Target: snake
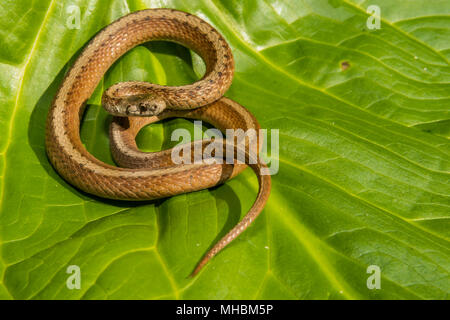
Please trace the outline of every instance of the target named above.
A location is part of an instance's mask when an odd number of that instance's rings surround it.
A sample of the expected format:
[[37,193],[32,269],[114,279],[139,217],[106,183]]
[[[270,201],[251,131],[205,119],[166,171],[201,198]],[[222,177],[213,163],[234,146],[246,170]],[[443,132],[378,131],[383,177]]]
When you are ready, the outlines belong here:
[[[260,152],[262,140],[246,138],[244,148],[232,145],[233,162],[196,161],[177,163],[172,160],[172,149],[155,152],[143,152],[138,149],[135,139],[140,129],[149,124],[169,118],[178,117],[204,120],[223,132],[227,129],[258,130],[260,126],[254,116],[242,105],[223,96],[231,84],[234,72],[234,61],[231,49],[221,34],[206,21],[189,13],[173,9],[146,9],[125,15],[99,31],[87,44],[66,74],[54,98],[47,115],[45,142],[48,159],[60,176],[69,183],[84,192],[103,198],[134,201],[153,200],[205,189],[218,185],[236,176],[249,165],[258,177],[259,190],[253,205],[243,218],[215,244],[211,247],[197,264],[190,276],[196,275],[211,259],[244,231],[262,211],[270,195],[271,183],[270,175],[262,173],[267,167],[256,151],[256,156],[247,149],[252,143]],[[106,89],[102,96],[102,106],[114,116],[110,126],[110,149],[117,166],[102,162],[87,151],[80,139],[80,125],[88,100],[110,67],[129,50],[143,43],[156,40],[178,43],[196,52],[205,62],[206,70],[202,78],[191,84],[180,86],[168,86],[136,81],[120,82]],[[212,146],[224,152],[230,145],[230,141],[218,138],[190,142],[193,151],[179,152],[184,156],[194,158]],[[237,161],[238,150],[244,152],[244,161]],[[212,154],[213,160],[221,155],[215,150]]]

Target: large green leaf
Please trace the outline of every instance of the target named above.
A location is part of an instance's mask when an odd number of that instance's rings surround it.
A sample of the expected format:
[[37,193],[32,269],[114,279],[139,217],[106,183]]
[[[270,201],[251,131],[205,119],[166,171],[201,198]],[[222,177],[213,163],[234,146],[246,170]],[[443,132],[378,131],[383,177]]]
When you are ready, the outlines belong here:
[[[373,3],[361,0],[235,1],[146,1],[58,0],[26,1],[0,0],[0,204],[0,298],[241,298],[310,299],[407,298],[446,299],[450,290],[449,208],[450,60],[450,2],[446,0],[376,0],[381,10],[381,29],[368,29],[366,8]],[[46,159],[44,144],[45,119],[50,103],[65,73],[85,43],[104,26],[131,11],[160,6],[181,9],[205,18],[227,38],[237,61],[234,82],[227,95],[247,107],[257,117],[263,128],[280,130],[279,155],[272,153],[272,161],[279,160],[279,173],[273,176],[273,190],[266,208],[254,225],[222,252],[194,280],[187,277],[206,250],[247,212],[256,196],[257,182],[251,170],[217,188],[142,204],[99,199],[77,191],[60,178]],[[112,68],[92,98],[82,126],[82,141],[95,156],[111,164],[107,133],[110,118],[98,104],[103,89],[117,81],[137,79],[172,85],[190,83],[201,75],[203,65],[186,49],[174,44],[154,43],[133,49]],[[171,147],[170,134],[177,127],[193,128],[191,121],[176,119],[144,129],[137,139],[143,151]],[[81,289],[69,290],[66,286],[68,265],[78,265],[81,270]],[[381,268],[381,289],[369,289],[366,283],[370,264]],[[67,10],[71,4],[80,7],[80,29],[70,29],[74,11]]]

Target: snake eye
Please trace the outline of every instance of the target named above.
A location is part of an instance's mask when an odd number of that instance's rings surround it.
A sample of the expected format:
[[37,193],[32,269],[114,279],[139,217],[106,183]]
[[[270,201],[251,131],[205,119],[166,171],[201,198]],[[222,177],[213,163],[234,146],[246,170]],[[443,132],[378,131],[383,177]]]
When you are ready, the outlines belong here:
[[158,106],[156,103],[146,102],[142,102],[138,104],[140,114],[150,113],[153,114],[157,109],[158,111]]
[[146,105],[141,103],[139,106],[139,109],[141,114],[147,111],[147,107]]

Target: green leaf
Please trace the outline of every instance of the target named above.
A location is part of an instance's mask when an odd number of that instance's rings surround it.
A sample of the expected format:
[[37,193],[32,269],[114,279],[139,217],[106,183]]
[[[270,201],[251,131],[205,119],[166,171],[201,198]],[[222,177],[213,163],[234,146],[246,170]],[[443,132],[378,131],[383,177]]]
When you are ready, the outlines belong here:
[[[56,299],[182,299],[448,299],[450,290],[449,208],[450,202],[449,167],[450,2],[446,0],[376,0],[381,10],[381,29],[368,29],[366,8],[373,3],[361,0],[243,1],[119,1],[58,0],[26,1],[3,0],[0,4],[0,264],[0,299]],[[187,277],[206,250],[245,214],[256,197],[257,181],[250,169],[220,187],[145,203],[103,200],[78,191],[59,177],[46,158],[44,143],[46,114],[65,72],[91,37],[104,26],[132,11],[163,6],[190,12],[207,20],[223,34],[234,51],[236,70],[233,85],[226,95],[250,109],[264,129],[279,129],[279,155],[271,149],[272,164],[279,160],[279,172],[273,176],[273,189],[267,207],[251,227],[220,254],[194,280]],[[91,154],[111,164],[107,133],[110,118],[99,105],[102,91],[116,81],[141,80],[170,85],[189,84],[200,77],[204,69],[197,56],[179,45],[158,42],[134,48],[111,68],[91,99],[81,127],[82,140]],[[191,121],[177,119],[146,127],[136,139],[143,150],[153,151],[174,146],[169,134],[176,128],[194,129]],[[69,265],[81,267],[81,289],[70,290],[66,285]],[[369,265],[381,267],[381,289],[368,289]],[[73,18],[72,4],[80,9],[80,29],[70,29]]]

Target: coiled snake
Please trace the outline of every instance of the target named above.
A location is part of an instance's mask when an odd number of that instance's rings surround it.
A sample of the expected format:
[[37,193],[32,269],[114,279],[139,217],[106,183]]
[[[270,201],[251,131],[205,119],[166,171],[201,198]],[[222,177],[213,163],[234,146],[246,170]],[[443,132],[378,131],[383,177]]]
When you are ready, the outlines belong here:
[[[222,96],[231,84],[234,70],[233,56],[230,48],[222,36],[206,22],[188,13],[170,9],[149,9],[135,12],[120,18],[99,32],[88,44],[65,77],[55,97],[47,118],[46,137],[46,148],[49,159],[54,167],[65,180],[85,192],[106,198],[125,200],[151,200],[208,188],[223,182],[241,172],[247,165],[235,161],[234,164],[199,162],[180,164],[173,163],[170,150],[150,153],[139,152],[135,142],[135,136],[144,125],[171,117],[183,117],[203,120],[223,131],[227,129],[259,130],[259,125],[255,118],[241,105]],[[102,162],[90,154],[81,143],[79,129],[86,102],[110,66],[125,53],[134,47],[150,40],[163,40],[179,43],[197,52],[205,60],[206,72],[202,79],[190,85],[171,87],[142,82],[122,82],[111,87],[103,93],[102,103],[105,109],[116,116],[110,128],[110,145],[114,159],[121,167],[112,166]],[[193,271],[193,276],[216,254],[246,229],[262,210],[269,196],[271,183],[269,175],[262,175],[261,170],[267,166],[257,157],[253,158],[245,149],[245,158],[258,177],[260,188],[255,202],[244,218],[215,245],[209,250]],[[203,151],[213,140],[202,140],[191,144],[199,144]],[[235,157],[239,147],[234,147]],[[247,141],[247,145],[258,141]]]

